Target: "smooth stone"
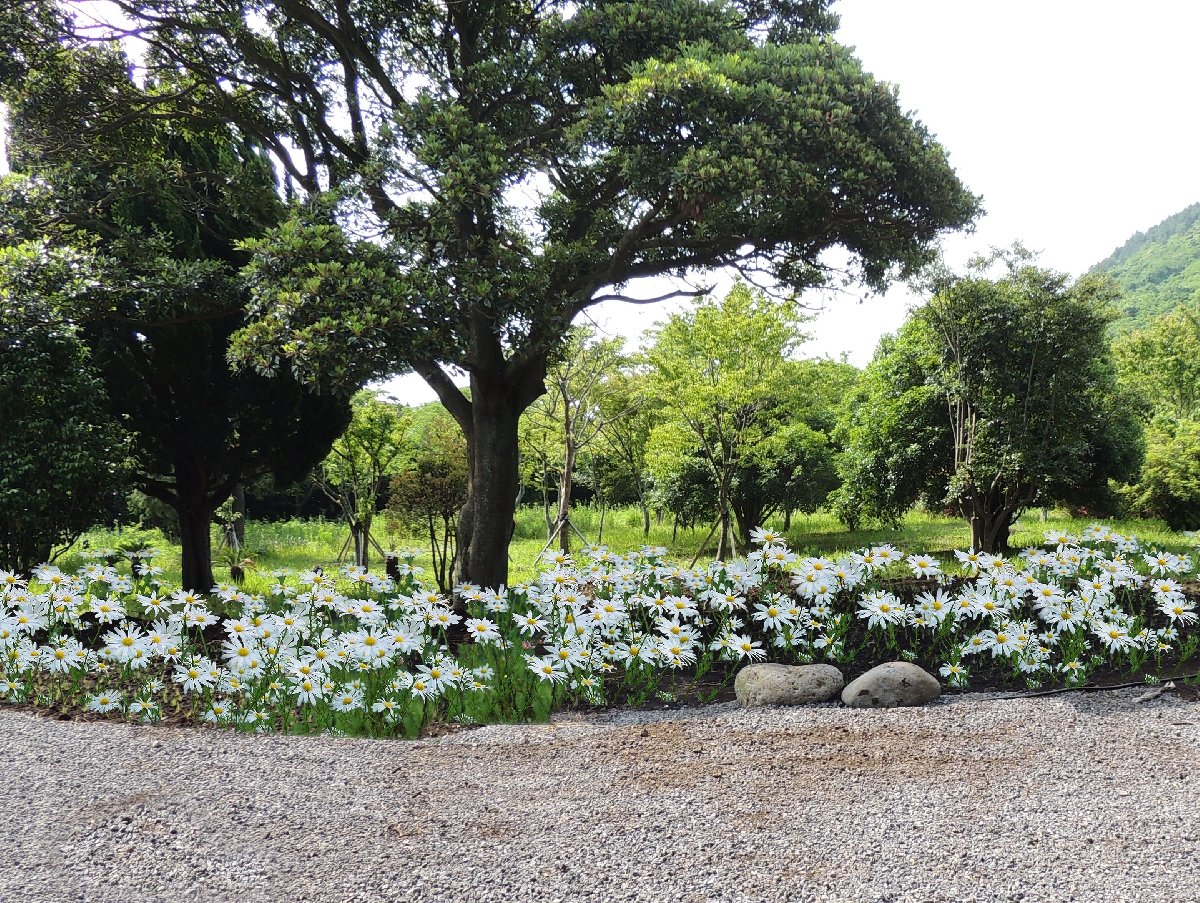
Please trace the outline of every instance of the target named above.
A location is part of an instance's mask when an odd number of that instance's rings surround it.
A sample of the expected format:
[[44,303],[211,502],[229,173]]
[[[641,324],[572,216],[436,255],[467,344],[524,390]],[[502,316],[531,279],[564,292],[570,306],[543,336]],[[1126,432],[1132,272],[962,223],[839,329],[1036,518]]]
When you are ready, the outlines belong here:
[[941,686],[937,679],[916,665],[908,662],[898,661],[882,664],[868,671],[847,685],[841,695],[842,702],[848,707],[871,708],[886,708],[922,705],[940,696]]
[[770,705],[790,706],[824,702],[834,698],[844,685],[843,675],[836,667],[826,664],[803,665],[795,666],[773,663],[747,665],[737,674],[734,687],[739,704],[745,708]]

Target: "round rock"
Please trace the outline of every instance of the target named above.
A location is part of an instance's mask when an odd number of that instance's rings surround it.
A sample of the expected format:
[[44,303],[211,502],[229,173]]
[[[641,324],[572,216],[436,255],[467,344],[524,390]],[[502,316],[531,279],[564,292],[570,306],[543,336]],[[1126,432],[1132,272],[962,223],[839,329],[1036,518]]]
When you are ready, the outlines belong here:
[[734,687],[738,702],[745,708],[770,705],[785,706],[825,702],[835,697],[844,685],[844,679],[838,668],[825,664],[792,666],[773,663],[747,665],[737,674]]
[[898,661],[881,664],[852,681],[842,692],[841,699],[845,706],[867,708],[886,708],[922,705],[938,697],[942,690],[938,680],[916,665],[908,662]]

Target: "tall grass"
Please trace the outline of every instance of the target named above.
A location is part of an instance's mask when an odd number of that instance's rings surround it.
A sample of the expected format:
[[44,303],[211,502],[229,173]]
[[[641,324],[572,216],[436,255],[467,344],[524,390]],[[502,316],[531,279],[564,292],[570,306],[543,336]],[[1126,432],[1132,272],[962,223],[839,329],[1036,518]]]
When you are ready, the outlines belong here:
[[[969,547],[970,531],[966,521],[921,511],[910,511],[898,529],[880,528],[848,531],[832,514],[822,511],[793,517],[788,535],[789,547],[804,555],[829,554],[888,542],[904,551],[947,556],[953,549]],[[250,573],[246,587],[251,592],[267,586],[270,571],[281,568],[306,569],[317,565],[330,569],[344,559],[348,530],[342,523],[320,520],[275,522],[247,521],[245,554],[254,560],[258,571]],[[634,506],[604,511],[602,532],[600,509],[582,505],[572,510],[572,522],[589,542],[601,542],[618,553],[647,544],[666,547],[670,558],[683,563],[715,555],[716,537],[709,537],[711,524],[675,529],[669,514],[660,525],[652,515],[649,535],[643,535],[642,511]],[[84,562],[80,550],[111,547],[129,543],[151,545],[166,551],[157,563],[163,566],[166,582],[180,583],[180,549],[157,530],[105,529],[92,529],[57,562],[65,570],[72,571]],[[537,556],[547,544],[547,528],[541,507],[525,506],[517,511],[514,538],[510,546],[510,581],[516,583],[535,577]],[[1022,515],[1011,536],[1014,549],[1041,544],[1046,530],[1063,530],[1077,534],[1093,520],[1073,518],[1065,511],[1052,511],[1044,521],[1037,510]],[[1192,546],[1158,520],[1105,520],[1113,529],[1137,535],[1146,543],[1181,554]],[[376,538],[383,548],[427,548],[427,537],[384,533],[382,525]],[[213,527],[216,579],[227,579],[228,569],[219,562],[220,531]],[[433,562],[427,552],[416,559],[428,569]],[[782,531],[783,518],[773,518],[767,526]],[[383,568],[378,555],[373,553],[374,571]],[[582,541],[572,532],[571,547],[578,548]]]

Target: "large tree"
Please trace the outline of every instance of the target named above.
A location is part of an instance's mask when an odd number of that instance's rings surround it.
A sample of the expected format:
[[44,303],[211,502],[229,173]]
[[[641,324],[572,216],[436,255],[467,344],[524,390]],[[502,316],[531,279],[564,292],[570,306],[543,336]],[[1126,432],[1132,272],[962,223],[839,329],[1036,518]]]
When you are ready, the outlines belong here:
[[840,506],[855,520],[863,514],[894,522],[918,500],[936,508],[957,508],[971,525],[973,547],[988,552],[1007,549],[1010,527],[1025,507],[1061,501],[1092,504],[1106,492],[1110,478],[1123,479],[1136,470],[1140,460],[1140,431],[1133,413],[1118,392],[1107,336],[1114,290],[1108,282],[1087,276],[1072,283],[1066,276],[1042,269],[1020,248],[1001,256],[1006,268],[1000,278],[988,278],[994,259],[978,261],[965,277],[939,277],[936,293],[911,315],[896,336],[886,337],[847,407]]
[[[258,246],[257,322],[242,336],[240,358],[264,370],[288,367],[302,379],[355,386],[372,377],[412,368],[430,384],[464,431],[469,449],[470,491],[458,525],[460,578],[489,585],[503,583],[518,482],[517,430],[520,414],[542,393],[547,361],[577,314],[602,299],[627,297],[636,280],[736,267],[795,288],[822,281],[821,251],[839,244],[849,250],[859,275],[874,288],[924,262],[938,233],[970,223],[979,210],[927,129],[904,113],[894,87],[867,74],[848,48],[836,43],[829,0],[458,0],[363,0],[116,0],[164,66],[185,71],[205,88],[193,96],[199,115],[221,116],[274,150],[293,187],[310,198],[332,198]],[[469,375],[469,393],[453,385],[454,368]]]
[[183,86],[164,83],[134,84],[125,59],[113,48],[62,49],[4,87],[11,111],[13,176],[4,183],[0,229],[11,243],[41,235],[78,250],[93,278],[86,289],[59,298],[61,318],[76,325],[104,382],[108,411],[132,435],[133,482],[143,492],[172,506],[179,514],[185,586],[206,592],[213,585],[210,530],[213,512],[238,485],[271,473],[281,485],[304,477],[349,421],[347,401],[308,391],[293,379],[231,372],[227,359],[230,337],[245,324],[248,287],[238,272],[250,259],[237,242],[263,233],[284,215],[270,163],[254,145],[218,124],[182,126],[173,106]]

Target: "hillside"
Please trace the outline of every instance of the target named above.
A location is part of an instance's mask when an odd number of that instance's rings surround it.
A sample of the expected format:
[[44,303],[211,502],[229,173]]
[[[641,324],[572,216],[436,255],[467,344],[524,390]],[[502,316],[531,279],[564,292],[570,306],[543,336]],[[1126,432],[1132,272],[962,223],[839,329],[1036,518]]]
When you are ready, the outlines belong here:
[[1115,325],[1118,332],[1145,327],[1149,320],[1181,305],[1200,306],[1200,202],[1170,217],[1145,232],[1138,232],[1106,259],[1092,267],[1092,272],[1106,271],[1121,285],[1125,292],[1121,307],[1125,317]]

